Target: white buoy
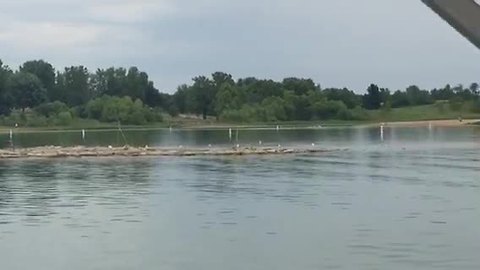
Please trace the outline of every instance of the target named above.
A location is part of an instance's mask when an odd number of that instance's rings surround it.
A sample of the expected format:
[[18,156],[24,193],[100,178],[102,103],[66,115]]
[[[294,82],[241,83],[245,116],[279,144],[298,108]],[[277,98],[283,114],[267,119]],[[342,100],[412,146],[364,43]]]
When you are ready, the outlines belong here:
[[230,142],[232,139],[232,130],[233,129],[229,128],[229,136]]
[[315,147],[315,143],[312,143],[312,147]]
[[278,132],[280,128],[277,124],[276,129]]
[[85,141],[86,136],[86,132],[85,129],[82,129],[82,133],[81,131],[82,135],[82,139]]
[[210,144],[207,146],[210,148],[213,146]]
[[110,149],[114,148],[110,145],[107,147]]
[[259,144],[260,145],[262,145],[262,141],[260,139]]

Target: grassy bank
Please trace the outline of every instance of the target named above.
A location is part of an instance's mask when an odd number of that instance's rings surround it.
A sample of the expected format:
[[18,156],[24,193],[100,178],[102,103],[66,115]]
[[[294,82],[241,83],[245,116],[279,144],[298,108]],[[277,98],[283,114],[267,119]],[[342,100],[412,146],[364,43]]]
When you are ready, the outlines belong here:
[[[350,121],[336,120],[300,121],[274,122],[254,122],[246,123],[224,122],[217,121],[214,117],[203,120],[198,118],[172,117],[164,117],[164,121],[145,125],[122,125],[122,129],[126,130],[131,129],[159,129],[171,127],[185,129],[220,129],[236,127],[241,128],[276,128],[277,125],[283,128],[302,128],[331,127],[352,126],[384,122],[424,121],[433,120],[440,120],[457,119],[461,117],[464,119],[480,119],[480,113],[472,113],[470,109],[466,107],[454,110],[445,102],[438,102],[438,103],[430,105],[408,107],[385,110],[368,111],[368,120],[359,121],[355,120]],[[20,126],[16,131],[21,132],[50,131],[61,130],[78,130],[82,129],[93,130],[107,130],[118,129],[118,124],[101,122],[97,120],[74,118],[69,125],[59,126],[31,127],[24,127]],[[14,127],[8,126],[0,126],[0,132],[5,133]]]
[[460,117],[464,119],[480,119],[480,113],[473,113],[471,109],[466,106],[462,107],[457,110],[453,110],[447,102],[437,102],[437,103],[430,105],[406,107],[386,110],[369,111],[371,122],[389,122],[412,121],[440,120],[457,119]]

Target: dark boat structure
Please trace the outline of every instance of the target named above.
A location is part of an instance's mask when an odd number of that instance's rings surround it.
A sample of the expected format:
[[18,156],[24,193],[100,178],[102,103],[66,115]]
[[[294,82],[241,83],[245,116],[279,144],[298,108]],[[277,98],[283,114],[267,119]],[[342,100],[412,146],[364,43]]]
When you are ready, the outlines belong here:
[[422,0],[422,1],[470,41],[478,48],[480,48],[480,1],[472,0]]

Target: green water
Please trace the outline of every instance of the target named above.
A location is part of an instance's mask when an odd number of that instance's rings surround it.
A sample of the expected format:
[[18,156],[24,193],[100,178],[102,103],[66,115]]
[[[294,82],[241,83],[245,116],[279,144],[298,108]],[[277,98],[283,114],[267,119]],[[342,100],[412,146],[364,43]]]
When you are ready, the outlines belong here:
[[[434,128],[430,130],[426,127],[385,129],[382,140],[379,130],[359,128],[345,129],[239,131],[238,142],[244,145],[261,143],[268,145],[311,146],[339,150],[323,154],[267,157],[125,158],[0,161],[0,253],[1,269],[79,269],[209,269],[450,269],[479,269],[480,231],[480,128]],[[130,145],[173,146],[231,145],[227,130],[215,131],[162,131],[125,132]],[[116,132],[87,132],[86,142],[76,133],[15,134],[15,143],[19,146],[89,144],[114,145],[121,142]]]

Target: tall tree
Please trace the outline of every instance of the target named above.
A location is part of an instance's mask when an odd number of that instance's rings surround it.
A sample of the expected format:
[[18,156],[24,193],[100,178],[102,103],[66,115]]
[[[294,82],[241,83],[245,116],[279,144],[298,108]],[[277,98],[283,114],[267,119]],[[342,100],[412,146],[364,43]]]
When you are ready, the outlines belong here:
[[51,64],[43,60],[35,60],[31,61],[27,61],[18,69],[22,72],[27,72],[36,75],[41,82],[43,86],[47,91],[47,95],[50,101],[54,101],[56,97],[55,96],[54,90],[56,77],[55,70]]
[[283,80],[283,87],[288,90],[293,91],[294,91],[296,95],[304,95],[308,93],[310,91],[314,91],[319,90],[313,81],[314,80],[308,79],[291,78],[287,78]]
[[469,88],[472,93],[476,95],[479,95],[479,84],[475,82],[471,84]]
[[213,109],[215,94],[215,87],[213,81],[204,76],[200,76],[193,79],[194,83],[190,90],[190,94],[188,99],[189,103],[188,107],[190,107],[192,112],[202,115],[203,119],[207,119],[207,115],[214,112],[214,107]]
[[0,114],[8,114],[10,113],[10,109],[12,105],[12,98],[8,90],[7,85],[9,78],[12,74],[12,72],[8,67],[8,66],[3,65],[3,63],[0,59]]
[[328,98],[326,99],[337,101],[341,101],[350,109],[352,109],[356,107],[361,105],[361,100],[354,92],[347,89],[347,88],[340,89],[332,88],[328,88],[330,89],[325,89],[321,92]]
[[7,84],[8,90],[13,99],[13,106],[24,110],[27,108],[31,108],[40,104],[46,101],[47,99],[46,91],[41,82],[36,76],[30,73],[26,72],[15,72],[9,79]]
[[173,103],[174,105],[177,109],[179,113],[186,113],[188,108],[187,107],[187,96],[190,91],[190,87],[188,85],[184,84],[179,86],[173,96]]
[[212,78],[215,86],[217,89],[220,89],[224,84],[233,85],[235,84],[231,74],[229,74],[222,72],[216,72],[212,74]]
[[90,86],[89,81],[90,76],[88,71],[86,67],[82,66],[72,66],[72,67],[65,68],[65,72],[61,75],[57,81],[58,86],[60,90],[64,94],[65,98],[65,103],[71,106],[85,105],[92,97],[92,90]]
[[367,92],[367,94],[363,96],[363,104],[364,108],[371,110],[379,109],[381,107],[382,101],[382,95],[380,90],[378,86],[374,84],[372,84],[368,87]]
[[127,91],[126,95],[127,95],[135,99],[139,99],[146,102],[146,94],[147,90],[152,90],[154,84],[150,82],[147,73],[139,71],[137,67],[131,67],[128,71],[126,78],[127,88],[126,86]]
[[408,98],[409,102],[409,105],[422,105],[431,104],[433,101],[431,97],[429,92],[424,90],[418,89],[420,88],[415,85],[411,85],[413,86],[409,86],[406,90],[406,94]]

